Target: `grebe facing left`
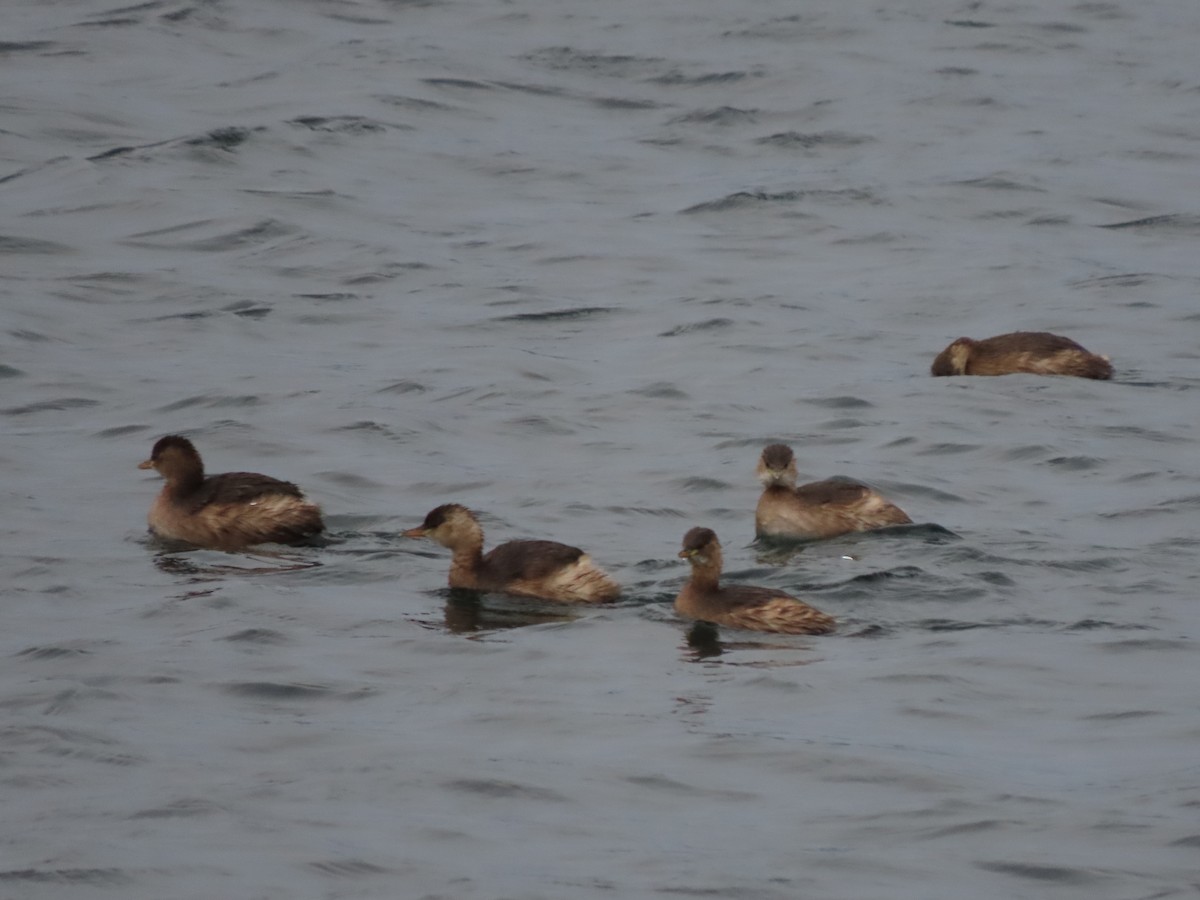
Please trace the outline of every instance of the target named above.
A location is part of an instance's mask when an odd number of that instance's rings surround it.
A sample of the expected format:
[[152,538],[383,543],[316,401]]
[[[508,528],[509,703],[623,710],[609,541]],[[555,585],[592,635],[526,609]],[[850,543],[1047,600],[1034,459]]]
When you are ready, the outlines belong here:
[[620,585],[594,564],[588,555],[578,548],[553,541],[537,540],[519,540],[501,544],[486,554],[482,551],[484,540],[483,531],[475,514],[464,506],[452,503],[440,506],[429,512],[421,526],[404,531],[404,537],[429,538],[452,551],[449,579],[449,587],[489,592],[498,592],[564,602],[605,602],[617,599],[620,594]]
[[188,438],[170,434],[155,442],[150,458],[139,464],[140,469],[155,469],[167,481],[148,512],[149,530],[158,537],[185,542],[212,549],[231,551],[262,543],[304,544],[324,530],[320,507],[307,500],[297,485],[257,473],[237,472],[206,476],[200,455]]

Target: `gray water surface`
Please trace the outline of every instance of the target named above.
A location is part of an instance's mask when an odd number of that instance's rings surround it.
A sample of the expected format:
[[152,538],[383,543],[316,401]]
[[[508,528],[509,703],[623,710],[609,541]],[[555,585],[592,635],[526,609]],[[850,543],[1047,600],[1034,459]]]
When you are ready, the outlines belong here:
[[[1043,3],[544,2],[72,2],[13,0],[0,39],[0,405],[5,623],[0,651],[0,898],[508,898],[1159,898],[1195,895],[1200,834],[1197,574],[1200,287],[1200,8],[1188,0]],[[145,513],[160,483],[134,468],[162,433],[191,435],[213,472],[252,469],[298,482],[326,509],[333,540],[321,549],[235,554],[166,551],[145,537]],[[588,610],[446,591],[447,552],[398,535],[448,500],[479,509],[490,541],[543,536],[583,546],[628,587],[620,605]],[[753,544],[756,455],[769,440],[792,443],[804,478],[855,475],[884,489],[919,526],[783,550]],[[675,552],[689,526],[712,526],[725,543],[729,578],[798,592],[841,620],[839,634],[816,638],[729,632],[695,645],[669,605],[686,572]],[[930,379],[928,363],[951,339],[1018,329],[1061,331],[1115,361],[1113,383],[1034,377]]]

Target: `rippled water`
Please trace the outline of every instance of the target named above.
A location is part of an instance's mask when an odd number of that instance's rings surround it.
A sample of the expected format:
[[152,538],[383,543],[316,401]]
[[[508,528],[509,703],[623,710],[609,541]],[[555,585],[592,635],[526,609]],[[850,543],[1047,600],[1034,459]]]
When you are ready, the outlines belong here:
[[[1194,447],[1200,407],[1198,8],[1190,2],[896,4],[439,2],[16,2],[5,9],[0,175],[4,506],[0,896],[551,898],[685,896],[745,898],[1193,897],[1200,788],[1195,551],[1200,494]],[[335,539],[327,548],[277,554],[166,553],[145,540],[144,515],[159,485],[134,468],[159,434],[191,434],[213,471],[252,469],[297,481],[326,508]],[[397,536],[451,499],[481,510],[490,541],[547,536],[581,545],[628,586],[627,601],[599,610],[449,594],[446,551]],[[847,474],[879,484],[921,525],[781,551],[752,544],[756,454],[768,440],[791,442],[805,478]],[[843,622],[832,637],[786,638],[732,632],[691,644],[669,605],[685,573],[674,553],[692,524],[718,530],[732,577],[804,593]],[[951,339],[1021,329],[1059,330],[1115,360],[1114,383],[1045,378],[930,379],[927,365]]]

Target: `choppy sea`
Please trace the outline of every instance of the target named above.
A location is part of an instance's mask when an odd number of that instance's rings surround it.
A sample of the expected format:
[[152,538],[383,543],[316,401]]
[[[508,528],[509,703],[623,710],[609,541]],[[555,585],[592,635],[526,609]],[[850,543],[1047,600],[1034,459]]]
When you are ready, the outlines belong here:
[[[1197,423],[1200,419],[1200,8],[1194,1],[857,3],[400,0],[8,1],[0,18],[0,580],[0,898],[254,898],[898,900],[1194,897],[1200,880],[1200,767]],[[135,468],[163,433],[190,435],[213,472],[251,469],[300,483],[326,511],[333,539],[324,548],[235,554],[167,551],[147,539],[144,516],[160,484]],[[622,603],[597,609],[450,594],[446,551],[398,535],[449,500],[479,510],[490,542],[538,536],[580,545],[627,586]],[[919,526],[780,550],[753,543],[756,455],[767,441],[790,442],[806,479],[850,474],[881,487]],[[730,632],[696,644],[670,607],[687,568],[674,555],[692,525],[714,527],[725,544],[729,580],[783,587],[839,617],[841,631],[825,638]],[[929,362],[952,339],[1021,329],[1057,331],[1114,360],[1112,383],[1028,376],[931,379]]]

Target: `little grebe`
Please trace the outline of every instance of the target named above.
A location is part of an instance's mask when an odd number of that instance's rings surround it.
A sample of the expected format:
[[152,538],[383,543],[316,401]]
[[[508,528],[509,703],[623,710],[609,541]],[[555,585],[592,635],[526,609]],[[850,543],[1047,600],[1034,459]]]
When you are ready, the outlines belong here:
[[150,531],[160,538],[182,541],[208,548],[231,551],[266,542],[294,544],[305,543],[324,529],[319,507],[307,500],[301,490],[294,484],[256,473],[235,472],[205,477],[202,459],[189,439],[177,435],[168,435],[156,441],[150,458],[138,465],[142,469],[155,469],[167,482],[150,508],[148,519]]
[[482,528],[473,512],[460,504],[445,504],[429,512],[421,526],[404,531],[404,537],[429,538],[452,551],[449,579],[449,587],[489,592],[496,592],[566,602],[604,602],[617,599],[621,587],[608,575],[596,566],[583,550],[557,542],[538,540],[511,541],[498,546],[486,554],[482,552],[484,540]]
[[785,444],[771,444],[764,448],[757,467],[757,477],[765,487],[756,509],[755,523],[757,537],[775,537],[811,540],[829,538],[843,534],[911,523],[909,516],[869,486],[852,479],[838,477],[796,486],[797,472],[793,451]]
[[1045,332],[1014,332],[980,340],[961,337],[954,341],[936,357],[931,367],[931,374],[935,376],[973,375],[992,376],[1019,373],[1074,376],[1102,380],[1111,379],[1113,368],[1107,357],[1091,353],[1077,343],[1065,337]]
[[836,624],[835,619],[798,599],[781,591],[757,586],[740,586],[721,587],[719,583],[723,562],[720,542],[714,532],[708,528],[694,527],[683,538],[683,548],[678,555],[692,563],[691,578],[678,595],[674,605],[677,612],[684,617],[742,629],[792,634],[820,634],[832,631]]

